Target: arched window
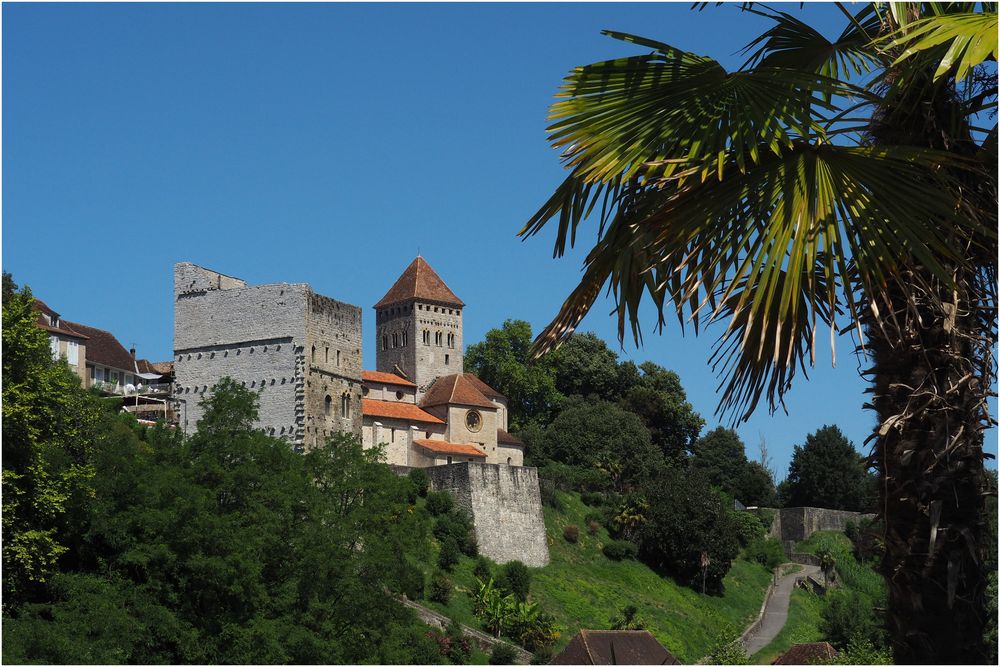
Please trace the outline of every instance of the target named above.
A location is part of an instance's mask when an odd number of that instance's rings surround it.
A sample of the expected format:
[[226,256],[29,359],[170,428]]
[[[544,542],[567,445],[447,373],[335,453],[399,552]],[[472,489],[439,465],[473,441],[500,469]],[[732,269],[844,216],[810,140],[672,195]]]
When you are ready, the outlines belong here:
[[422,338],[423,344],[428,345],[430,342],[430,332],[427,330],[423,330],[422,334]]
[[315,362],[316,352],[316,347],[312,345],[311,352],[311,361]]
[[332,411],[332,400],[331,396],[327,395],[324,401],[324,412],[326,416],[330,416]]
[[383,333],[382,340],[382,349],[384,350],[388,349],[388,336],[384,334]]
[[338,349],[336,352],[336,365],[339,367],[341,364],[341,353]]
[[345,392],[341,397],[341,412],[343,418],[350,418],[351,403],[349,394]]
[[402,346],[407,346],[408,340],[408,336],[406,331],[405,330],[402,334]]
[[392,336],[392,344],[393,348],[398,347],[399,345],[399,337],[398,333],[393,333]]

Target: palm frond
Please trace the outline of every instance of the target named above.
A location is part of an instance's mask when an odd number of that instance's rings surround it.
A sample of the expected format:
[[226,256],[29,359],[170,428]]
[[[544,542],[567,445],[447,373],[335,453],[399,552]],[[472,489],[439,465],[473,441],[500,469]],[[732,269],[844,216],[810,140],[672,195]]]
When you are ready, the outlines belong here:
[[962,80],[974,68],[987,60],[996,60],[998,47],[997,33],[998,29],[997,13],[992,11],[940,14],[909,23],[888,37],[886,49],[903,48],[903,52],[895,59],[893,65],[897,65],[919,54],[925,54],[931,51],[941,51],[933,77],[936,80],[953,72],[956,79]]
[[944,230],[971,223],[959,221],[952,185],[942,165],[957,169],[979,169],[978,162],[960,160],[946,153],[914,148],[873,149],[798,142],[764,158],[740,177],[680,182],[673,177],[646,185],[638,194],[626,189],[611,225],[587,258],[585,275],[551,324],[539,334],[533,351],[538,355],[554,347],[575,329],[605,287],[614,295],[619,335],[623,339],[629,323],[636,343],[640,341],[639,304],[648,295],[658,314],[657,329],[665,325],[665,310],[672,307],[681,324],[691,319],[697,331],[700,319],[729,321],[714,362],[730,377],[719,406],[722,411],[738,410],[745,419],[763,394],[775,409],[797,368],[814,358],[817,321],[835,328],[834,315],[842,310],[854,322],[860,315],[855,293],[880,294],[889,286],[898,267],[916,259],[947,284],[951,277],[941,260],[962,261]]
[[879,65],[880,56],[873,44],[881,29],[881,20],[872,4],[867,4],[854,15],[847,14],[851,19],[840,36],[832,43],[817,30],[786,12],[770,10],[746,10],[773,20],[774,25],[747,45],[742,52],[749,56],[742,69],[757,67],[779,67],[814,72],[834,79],[845,78],[871,72],[873,68]]

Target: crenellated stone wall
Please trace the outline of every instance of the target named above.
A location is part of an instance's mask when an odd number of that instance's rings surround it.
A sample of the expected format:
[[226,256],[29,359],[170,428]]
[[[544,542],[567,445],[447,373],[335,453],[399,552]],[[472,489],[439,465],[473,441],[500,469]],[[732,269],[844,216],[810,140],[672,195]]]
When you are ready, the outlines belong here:
[[549,557],[536,468],[464,462],[425,469],[433,489],[447,491],[455,499],[455,505],[471,516],[480,553],[499,563],[519,560],[531,567],[541,567],[548,564]]

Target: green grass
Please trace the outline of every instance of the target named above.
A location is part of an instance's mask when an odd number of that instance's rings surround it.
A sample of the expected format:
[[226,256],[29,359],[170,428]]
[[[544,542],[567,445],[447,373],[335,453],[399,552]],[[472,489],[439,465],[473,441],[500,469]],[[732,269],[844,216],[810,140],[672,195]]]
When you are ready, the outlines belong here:
[[834,555],[836,563],[835,567],[841,584],[867,596],[874,602],[880,605],[886,596],[885,582],[879,573],[869,564],[859,562],[855,559],[851,542],[842,532],[832,531],[818,531],[796,546],[796,552],[814,554],[826,548]]
[[[725,592],[723,596],[704,596],[667,578],[663,578],[636,561],[613,562],[604,556],[600,549],[610,538],[603,527],[592,537],[583,518],[593,510],[582,503],[577,494],[559,493],[564,509],[558,512],[548,507],[544,508],[551,563],[543,568],[532,569],[531,596],[545,611],[555,617],[562,634],[553,649],[558,653],[580,629],[606,629],[610,627],[609,619],[626,605],[635,605],[648,630],[681,661],[691,663],[705,656],[722,636],[735,637],[757,616],[771,574],[759,564],[737,560],[724,580]],[[477,587],[473,574],[474,560],[464,557],[449,576],[457,587],[448,605],[422,602],[466,625],[479,628],[479,623],[472,613],[468,591]],[[563,538],[563,527],[572,523],[579,527],[579,541],[572,545]],[[436,552],[427,554],[428,573],[436,561]]]
[[756,664],[769,664],[782,653],[789,649],[793,644],[815,642],[825,640],[819,628],[822,618],[823,600],[816,594],[796,588],[791,595],[788,620],[783,628],[771,642],[751,657],[751,663]]

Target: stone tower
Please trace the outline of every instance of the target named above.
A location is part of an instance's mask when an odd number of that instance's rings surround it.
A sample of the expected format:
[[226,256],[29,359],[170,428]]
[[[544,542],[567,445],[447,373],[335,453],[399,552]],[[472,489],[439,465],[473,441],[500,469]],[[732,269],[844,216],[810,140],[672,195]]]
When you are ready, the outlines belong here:
[[361,433],[361,308],[314,293],[308,285],[284,283],[252,286],[241,280],[189,263],[177,263],[174,268],[174,352],[175,384],[173,397],[180,407],[181,427],[189,434],[202,416],[201,402],[224,376],[231,378],[259,395],[259,428],[302,449],[318,445],[337,432]]
[[463,371],[462,302],[422,257],[417,256],[378,303],[373,306],[376,311],[376,329],[377,371],[399,373],[417,385],[417,398],[418,402],[435,378]]

